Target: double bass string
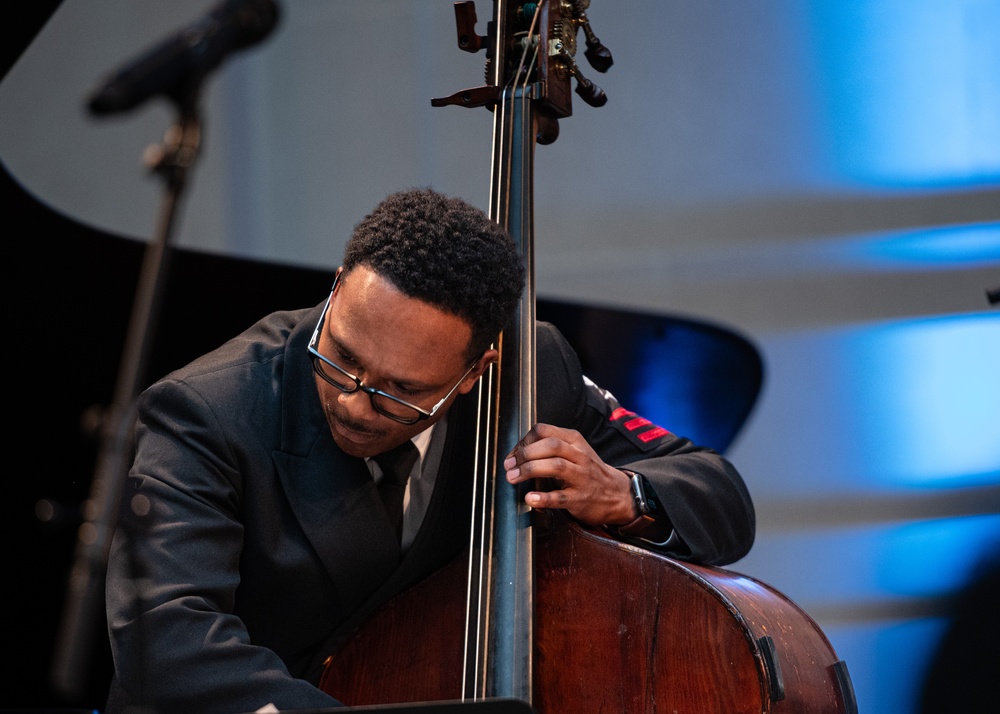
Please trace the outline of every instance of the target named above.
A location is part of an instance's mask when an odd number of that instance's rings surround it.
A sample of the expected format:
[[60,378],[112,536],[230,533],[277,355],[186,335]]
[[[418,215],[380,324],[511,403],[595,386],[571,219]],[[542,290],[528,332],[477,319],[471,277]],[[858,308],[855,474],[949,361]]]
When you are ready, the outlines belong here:
[[[467,590],[465,648],[463,663],[462,699],[484,697],[486,690],[486,678],[489,667],[487,660],[491,587],[492,580],[491,557],[499,456],[499,407],[498,398],[500,365],[493,365],[480,381],[477,390],[477,435],[473,475],[473,491]],[[538,45],[532,42],[540,13],[534,13],[517,69],[510,77],[495,116],[491,202],[491,217],[506,227],[511,218],[510,197],[511,174],[502,168],[511,166],[514,124],[508,118],[516,113],[515,101],[521,103],[521,117],[531,116],[526,110],[529,80],[537,61]],[[526,270],[533,271],[529,251],[526,256]],[[502,352],[502,333],[496,346]]]
[[488,559],[483,555],[489,551],[488,542],[491,526],[488,518],[490,495],[485,476],[494,449],[486,439],[490,420],[486,417],[494,407],[496,370],[491,366],[477,386],[477,422],[475,456],[473,464],[473,491],[468,572],[467,580],[465,649],[463,657],[462,699],[477,698],[481,688],[482,669],[479,665],[483,648],[484,620],[487,610],[488,588],[484,588],[483,583],[488,581]]

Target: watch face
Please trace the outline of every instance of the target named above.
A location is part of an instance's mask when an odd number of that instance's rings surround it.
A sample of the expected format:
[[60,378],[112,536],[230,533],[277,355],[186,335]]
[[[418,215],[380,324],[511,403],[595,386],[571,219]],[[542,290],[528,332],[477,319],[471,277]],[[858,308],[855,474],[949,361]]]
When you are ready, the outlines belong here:
[[660,505],[654,491],[646,478],[643,476],[641,479],[643,483],[643,489],[648,509],[649,515],[654,516],[658,516],[660,512]]
[[645,476],[636,473],[633,477],[633,484],[634,492],[639,509],[644,514],[655,518],[661,510],[654,491]]

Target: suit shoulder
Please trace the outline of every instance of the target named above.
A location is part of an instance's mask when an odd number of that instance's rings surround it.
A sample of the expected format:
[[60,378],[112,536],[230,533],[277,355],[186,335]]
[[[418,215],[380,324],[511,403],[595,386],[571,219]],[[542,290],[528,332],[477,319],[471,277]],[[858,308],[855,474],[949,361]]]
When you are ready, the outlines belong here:
[[230,339],[215,349],[197,358],[183,367],[166,376],[171,379],[185,381],[219,371],[247,365],[268,363],[283,356],[293,331],[303,322],[314,308],[308,308],[299,310],[274,312],[259,320],[241,333]]

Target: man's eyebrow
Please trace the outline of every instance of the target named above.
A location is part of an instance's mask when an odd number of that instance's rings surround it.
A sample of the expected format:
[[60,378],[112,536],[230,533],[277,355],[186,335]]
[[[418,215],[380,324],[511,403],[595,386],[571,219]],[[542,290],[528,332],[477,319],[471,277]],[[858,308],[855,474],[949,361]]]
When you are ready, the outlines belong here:
[[334,348],[337,352],[340,355],[354,360],[354,354],[341,340],[334,336],[328,328],[327,335]]
[[[412,391],[433,391],[439,389],[441,385],[424,383],[419,381],[415,381],[410,378],[401,378],[390,375],[376,375],[379,379],[379,383],[391,384],[400,388]],[[361,366],[363,371],[364,363],[356,357],[355,353],[349,348],[339,339],[333,335],[331,331],[327,330],[328,337],[339,355]],[[368,380],[363,380],[368,387]]]

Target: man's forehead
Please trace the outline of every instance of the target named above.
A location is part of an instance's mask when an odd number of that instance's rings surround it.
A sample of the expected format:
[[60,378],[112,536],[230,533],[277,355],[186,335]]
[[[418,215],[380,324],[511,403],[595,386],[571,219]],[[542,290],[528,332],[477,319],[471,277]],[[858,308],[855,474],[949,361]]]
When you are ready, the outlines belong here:
[[[339,279],[332,297],[325,329],[328,339],[357,359],[385,365],[388,371],[399,373],[405,371],[410,378],[415,375],[402,367],[414,363],[425,365],[429,362],[437,363],[447,372],[468,365],[467,353],[472,331],[464,319],[423,300],[406,295],[389,280],[362,265]],[[440,371],[420,369],[420,373]]]

